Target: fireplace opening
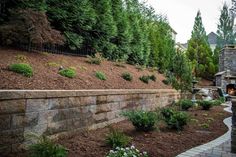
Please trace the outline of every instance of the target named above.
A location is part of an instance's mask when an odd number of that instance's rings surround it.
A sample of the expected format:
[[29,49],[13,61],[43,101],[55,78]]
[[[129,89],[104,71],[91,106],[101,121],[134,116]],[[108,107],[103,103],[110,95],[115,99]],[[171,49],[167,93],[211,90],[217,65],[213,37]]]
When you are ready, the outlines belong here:
[[228,84],[226,88],[227,90],[226,89],[227,93],[228,94],[232,96],[236,96],[236,84]]

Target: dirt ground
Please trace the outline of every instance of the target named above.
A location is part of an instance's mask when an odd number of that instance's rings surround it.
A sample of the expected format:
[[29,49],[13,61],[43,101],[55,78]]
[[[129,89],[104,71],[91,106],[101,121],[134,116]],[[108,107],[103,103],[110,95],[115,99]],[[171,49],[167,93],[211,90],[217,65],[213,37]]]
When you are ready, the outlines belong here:
[[[73,56],[52,54],[44,53],[32,53],[4,48],[0,48],[0,89],[63,89],[67,90],[71,89],[145,89],[143,88],[152,89],[161,89],[172,88],[162,83],[161,81],[165,79],[163,75],[156,72],[151,72],[148,70],[139,71],[136,67],[131,65],[125,64],[125,68],[116,66],[114,62],[105,61],[100,65],[93,65],[86,62],[87,58],[83,57],[77,57]],[[21,62],[22,54],[25,58],[24,62],[28,63],[33,67],[34,71],[34,76],[30,78],[25,77],[19,74],[12,72],[8,70],[8,66],[13,63]],[[57,73],[60,66],[67,68],[72,67],[76,68],[77,76],[72,79],[61,76]],[[148,75],[153,73],[157,78],[157,82],[150,81],[148,85],[139,80],[139,77],[143,75]],[[96,71],[100,71],[104,72],[107,78],[107,81],[102,81],[96,78],[95,75]],[[133,76],[133,82],[126,81],[121,77],[123,72],[130,72]]]
[[[225,112],[221,106],[212,108],[210,111],[205,111],[197,109],[194,109],[187,112],[191,115],[190,123],[186,126],[182,132],[178,132],[169,129],[162,123],[157,130],[148,133],[140,132],[135,131],[131,123],[127,121],[123,121],[118,123],[111,126],[115,128],[123,131],[128,136],[132,137],[132,145],[143,151],[147,151],[150,157],[173,157],[184,151],[196,146],[206,143],[218,137],[226,132],[227,128],[222,121],[226,118],[230,116],[230,114]],[[109,131],[109,127],[102,129],[96,130],[74,136],[67,139],[62,139],[58,142],[63,145],[69,149],[69,157],[104,157],[110,149],[105,143],[105,138]],[[203,128],[202,124],[207,123],[209,124],[209,128]]]

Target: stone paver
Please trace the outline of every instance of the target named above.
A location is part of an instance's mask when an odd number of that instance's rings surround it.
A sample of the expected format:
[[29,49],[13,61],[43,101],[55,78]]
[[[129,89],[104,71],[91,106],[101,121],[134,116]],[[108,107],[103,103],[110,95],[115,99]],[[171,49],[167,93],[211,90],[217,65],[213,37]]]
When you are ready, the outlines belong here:
[[[229,131],[220,137],[210,142],[194,148],[190,149],[183,153],[178,155],[177,157],[236,157],[236,154],[231,153],[231,131],[232,119],[231,117],[224,119],[224,122],[227,126],[229,130],[227,130]],[[224,110],[232,113],[231,108],[231,103],[229,102],[224,104],[224,105],[228,107],[224,109]]]

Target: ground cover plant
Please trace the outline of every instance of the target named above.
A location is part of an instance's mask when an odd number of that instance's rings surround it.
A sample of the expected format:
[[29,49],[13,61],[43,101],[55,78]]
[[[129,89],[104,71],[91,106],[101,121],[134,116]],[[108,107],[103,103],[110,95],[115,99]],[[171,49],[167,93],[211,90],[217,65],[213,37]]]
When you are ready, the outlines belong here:
[[93,56],[87,56],[88,60],[87,61],[88,63],[93,64],[100,65],[104,59],[100,53],[97,53]]
[[105,74],[103,72],[99,71],[98,70],[95,74],[96,77],[101,80],[105,81],[107,79]]
[[70,78],[74,78],[76,75],[76,71],[74,69],[68,68],[67,69],[63,69],[59,71],[59,74],[66,77]]
[[109,133],[106,137],[106,143],[113,148],[120,147],[126,147],[130,142],[131,140],[132,139],[120,131],[113,128],[111,128]]
[[193,102],[191,100],[187,99],[183,99],[181,100],[177,103],[180,107],[181,109],[186,111],[193,106]]
[[136,148],[133,146],[129,147],[123,148],[118,147],[114,150],[111,150],[107,156],[105,157],[148,157],[148,156],[147,152],[141,152]]
[[12,64],[9,66],[9,70],[23,75],[27,77],[29,77],[33,76],[33,69],[29,64],[23,63],[18,63],[16,64]]
[[132,81],[133,77],[129,72],[126,72],[122,73],[122,78],[126,80],[127,81]]
[[202,100],[197,102],[200,106],[201,106],[203,110],[210,110],[211,107],[213,107],[214,103],[215,102],[211,101]]
[[50,139],[45,136],[41,136],[37,137],[35,136],[37,143],[29,146],[29,153],[30,157],[67,157],[68,151],[62,145],[56,144],[50,140]]
[[157,124],[157,114],[155,112],[140,110],[137,110],[133,111],[127,111],[122,113],[122,115],[128,118],[132,123],[138,131],[145,131],[145,132],[153,130],[155,127],[156,122]]

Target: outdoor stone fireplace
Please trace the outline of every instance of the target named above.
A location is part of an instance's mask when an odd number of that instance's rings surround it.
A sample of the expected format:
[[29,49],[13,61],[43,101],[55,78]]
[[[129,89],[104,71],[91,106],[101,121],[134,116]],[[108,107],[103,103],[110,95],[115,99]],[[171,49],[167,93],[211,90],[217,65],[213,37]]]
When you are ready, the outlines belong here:
[[219,58],[219,72],[215,75],[216,79],[216,86],[220,87],[230,95],[235,96],[236,94],[236,56],[236,46],[226,46],[226,47],[222,49]]

